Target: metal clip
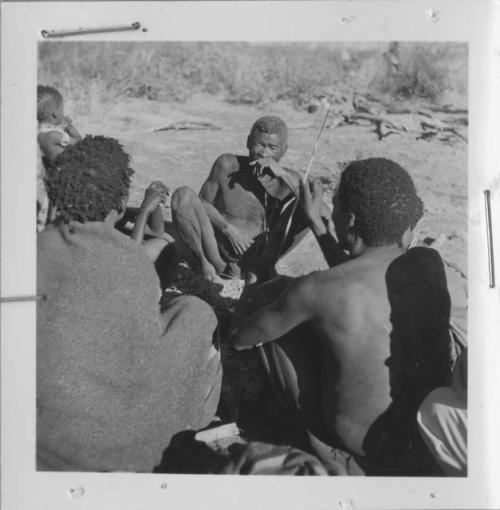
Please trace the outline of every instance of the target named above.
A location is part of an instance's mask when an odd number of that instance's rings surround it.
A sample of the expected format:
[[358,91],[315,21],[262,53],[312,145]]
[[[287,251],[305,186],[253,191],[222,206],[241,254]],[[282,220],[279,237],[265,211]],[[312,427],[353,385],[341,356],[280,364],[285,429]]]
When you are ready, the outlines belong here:
[[2,297],[0,298],[0,302],[4,303],[5,302],[19,302],[32,301],[36,301],[45,300],[47,296],[45,295],[34,295],[32,296],[14,296]]
[[76,35],[81,35],[94,34],[114,32],[131,31],[138,30],[141,26],[140,22],[135,22],[130,25],[106,27],[100,28],[79,28],[72,30],[54,30],[50,31],[46,30],[41,30],[41,36],[44,38],[54,38],[71,36]]
[[487,239],[488,254],[489,276],[489,287],[494,289],[495,285],[494,255],[493,244],[492,226],[491,213],[490,194],[490,190],[484,190],[485,206],[486,227]]

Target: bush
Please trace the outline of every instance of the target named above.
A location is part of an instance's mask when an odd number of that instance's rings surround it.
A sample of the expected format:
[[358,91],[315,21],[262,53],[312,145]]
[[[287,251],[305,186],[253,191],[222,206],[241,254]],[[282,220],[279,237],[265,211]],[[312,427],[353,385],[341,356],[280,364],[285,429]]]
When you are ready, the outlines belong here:
[[443,99],[445,93],[452,93],[461,97],[466,101],[467,93],[467,49],[465,45],[449,43],[407,43],[400,45],[400,65],[397,73],[392,74],[388,71],[386,61],[381,57],[381,64],[371,83],[372,87],[380,93],[398,97],[409,98],[418,97],[434,102],[438,102]]
[[282,100],[290,101],[297,109],[307,105],[316,94],[336,95],[340,92],[371,92],[407,97],[422,97],[436,102],[446,94],[466,99],[467,48],[465,44],[439,43],[400,43],[400,67],[397,75],[391,75],[384,64],[383,52],[387,49],[387,43],[355,44],[278,43],[154,42],[141,43],[121,42],[62,42],[44,41],[39,48],[39,83],[56,86],[78,112],[93,112],[121,97],[145,97],[151,100],[183,102],[196,93],[214,94],[230,102],[257,104]]

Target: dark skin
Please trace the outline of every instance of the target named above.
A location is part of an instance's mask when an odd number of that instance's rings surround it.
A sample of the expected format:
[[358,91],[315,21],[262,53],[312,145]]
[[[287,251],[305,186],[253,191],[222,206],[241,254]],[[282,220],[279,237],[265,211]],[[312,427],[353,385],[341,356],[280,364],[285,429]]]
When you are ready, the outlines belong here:
[[[256,131],[247,138],[248,156],[222,155],[216,160],[206,181],[202,186],[198,200],[185,188],[175,191],[172,203],[173,217],[182,238],[201,262],[202,272],[207,280],[212,280],[222,273],[238,278],[241,274],[238,259],[248,251],[257,237],[263,233],[266,223],[266,201],[284,199],[288,196],[298,195],[299,185],[299,174],[283,167],[279,163],[287,148],[286,140],[278,133],[263,133]],[[220,243],[222,238],[234,257],[231,261],[221,252]],[[250,273],[246,275],[248,281],[255,281],[257,275]]]
[[[144,224],[142,227],[141,243],[144,235],[144,230],[146,222],[156,236],[160,236],[165,233],[163,216],[158,204],[163,200],[163,195],[170,192],[161,182],[157,181],[152,183],[146,192],[145,201],[141,206],[142,215],[135,224],[141,226],[143,217],[145,217]],[[37,137],[41,152],[47,163],[53,163],[57,156],[63,152],[64,148],[62,144],[63,134],[58,131],[48,131],[39,133]],[[72,120],[64,114],[64,105],[61,103],[48,112],[48,117],[44,122],[62,127],[70,137],[70,144],[73,145],[83,138],[73,125]],[[145,205],[153,199],[154,190],[159,191],[162,198],[156,201],[157,205],[145,215]],[[153,245],[161,243],[154,243],[148,242],[148,254],[155,260],[156,248],[153,249]],[[135,233],[139,227],[134,227]],[[135,238],[133,233],[131,238]]]
[[[164,184],[159,181],[154,181],[146,188],[144,199],[140,207],[131,236],[132,239],[143,245],[150,260],[155,261],[162,250],[169,242],[159,236],[165,234],[163,216],[161,212],[160,206],[165,203],[169,194],[169,190]],[[149,225],[153,232],[158,237],[145,241],[144,240],[146,225]]]
[[[299,325],[308,322],[312,324],[320,339],[321,377],[321,415],[323,427],[330,436],[340,439],[344,448],[359,455],[364,455],[363,440],[372,423],[391,403],[389,377],[385,360],[390,356],[391,309],[388,297],[385,276],[389,265],[406,250],[411,239],[410,228],[402,237],[399,243],[375,247],[367,245],[357,233],[355,215],[349,211],[342,211],[336,196],[332,218],[341,247],[349,252],[350,259],[326,271],[316,272],[294,280],[275,301],[256,312],[241,319],[233,328],[233,346],[239,350],[279,339]],[[321,220],[318,197],[311,183],[302,183],[303,206],[306,210],[313,229],[317,235],[330,235]],[[340,366],[341,370],[331,370],[331,366]]]

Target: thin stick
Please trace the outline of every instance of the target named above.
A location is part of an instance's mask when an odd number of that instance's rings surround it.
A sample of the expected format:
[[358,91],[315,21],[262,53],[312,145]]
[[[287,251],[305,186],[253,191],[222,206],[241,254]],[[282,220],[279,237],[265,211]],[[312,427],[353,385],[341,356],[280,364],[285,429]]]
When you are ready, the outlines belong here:
[[331,110],[332,104],[333,103],[329,103],[329,106],[326,112],[320,129],[317,136],[315,144],[312,151],[306,171],[304,176],[304,180],[308,180],[307,179],[311,170],[313,161],[319,145],[320,139],[326,125],[327,120]]
[[[312,164],[314,160],[315,155],[319,146],[320,139],[323,131],[324,131],[328,117],[331,111],[332,103],[329,103],[329,106],[325,114],[322,124],[318,133],[303,179],[306,183],[312,168]],[[280,255],[287,236],[290,230],[293,217],[297,208],[298,204],[298,196],[292,209],[289,219],[286,226],[284,234],[279,247],[278,254],[278,258]],[[333,127],[337,127],[341,120],[341,117],[339,117]]]

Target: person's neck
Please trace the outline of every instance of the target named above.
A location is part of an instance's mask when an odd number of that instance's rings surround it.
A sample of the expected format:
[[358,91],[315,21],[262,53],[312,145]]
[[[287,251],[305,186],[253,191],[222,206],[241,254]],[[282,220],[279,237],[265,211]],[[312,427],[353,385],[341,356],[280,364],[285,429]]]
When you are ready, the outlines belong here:
[[371,246],[358,239],[352,243],[351,248],[349,251],[351,258],[364,257],[385,257],[394,258],[403,254],[406,250],[398,243],[394,243],[389,245],[375,246]]

